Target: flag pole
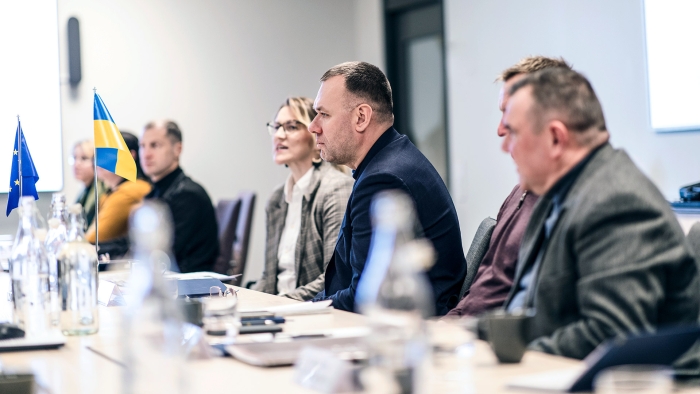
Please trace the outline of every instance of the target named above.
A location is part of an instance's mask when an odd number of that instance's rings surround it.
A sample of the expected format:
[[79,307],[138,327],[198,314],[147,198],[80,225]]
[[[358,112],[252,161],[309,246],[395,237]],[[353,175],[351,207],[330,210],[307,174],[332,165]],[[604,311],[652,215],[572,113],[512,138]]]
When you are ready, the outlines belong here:
[[19,194],[20,200],[22,197],[22,192],[23,192],[22,188],[23,184],[22,169],[22,139],[21,128],[20,117],[18,113],[17,117],[18,121],[17,133],[18,149],[18,172],[19,178],[18,176],[19,186]]
[[[97,156],[96,147],[94,147],[94,152],[93,158],[94,180],[93,186],[95,193],[95,247],[98,258],[99,262],[99,204],[98,187],[97,168],[96,164]],[[96,89],[94,86],[93,91],[96,96]],[[93,142],[93,147],[94,145],[94,140]],[[93,141],[94,137],[93,135]]]

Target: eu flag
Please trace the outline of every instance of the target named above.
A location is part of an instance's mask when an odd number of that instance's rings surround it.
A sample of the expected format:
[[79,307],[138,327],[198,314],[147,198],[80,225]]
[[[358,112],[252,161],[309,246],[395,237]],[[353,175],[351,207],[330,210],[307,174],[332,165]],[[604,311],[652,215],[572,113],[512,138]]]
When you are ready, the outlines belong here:
[[[18,123],[13,152],[10,181],[10,186],[6,214],[8,217],[12,210],[18,207],[20,196],[20,181],[21,183],[21,196],[33,196],[35,200],[39,198],[35,185],[39,178],[21,128],[21,124],[18,118]],[[21,158],[21,181],[19,168],[20,156]]]

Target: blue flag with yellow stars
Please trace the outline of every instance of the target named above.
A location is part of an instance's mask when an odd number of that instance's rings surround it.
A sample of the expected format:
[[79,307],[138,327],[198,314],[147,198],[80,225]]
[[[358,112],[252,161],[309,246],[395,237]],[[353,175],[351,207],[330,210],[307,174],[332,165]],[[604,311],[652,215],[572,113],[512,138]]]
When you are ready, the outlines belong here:
[[[12,210],[18,207],[20,196],[20,185],[21,187],[21,196],[33,196],[35,200],[38,199],[38,195],[35,184],[39,181],[39,176],[36,170],[18,119],[18,123],[13,152],[10,181],[10,186],[6,214],[8,217]],[[21,182],[19,168],[20,156],[21,158]],[[21,146],[19,145],[21,140]]]

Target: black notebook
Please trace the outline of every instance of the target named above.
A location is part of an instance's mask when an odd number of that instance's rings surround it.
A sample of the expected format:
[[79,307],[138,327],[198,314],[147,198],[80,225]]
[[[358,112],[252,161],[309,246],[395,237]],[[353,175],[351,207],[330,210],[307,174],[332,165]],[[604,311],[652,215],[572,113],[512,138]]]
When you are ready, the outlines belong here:
[[220,280],[212,278],[202,278],[200,279],[195,279],[177,280],[178,294],[178,298],[191,297],[189,298],[205,297],[210,295],[210,289],[215,286],[220,288],[222,293],[226,292],[226,287]]

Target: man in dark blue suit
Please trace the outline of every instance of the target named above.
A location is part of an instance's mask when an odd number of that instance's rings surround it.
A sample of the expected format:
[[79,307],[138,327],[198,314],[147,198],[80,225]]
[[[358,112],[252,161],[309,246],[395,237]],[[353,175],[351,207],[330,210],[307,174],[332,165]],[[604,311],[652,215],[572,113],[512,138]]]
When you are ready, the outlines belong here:
[[444,315],[457,304],[459,292],[466,273],[466,265],[457,215],[450,195],[443,181],[431,163],[408,139],[393,128],[393,102],[390,84],[383,72],[373,65],[362,62],[349,62],[334,66],[321,77],[321,86],[314,104],[318,113],[308,129],[317,136],[317,145],[325,161],[351,167],[356,181],[349,200],[336,247],[325,273],[325,289],[318,294],[316,300],[331,299],[335,308],[350,311],[355,310],[355,292],[368,255],[372,230],[369,205],[374,195],[383,190],[398,189],[409,195],[413,200],[424,236],[432,242],[437,254],[437,261],[427,274],[433,288],[436,315]]

